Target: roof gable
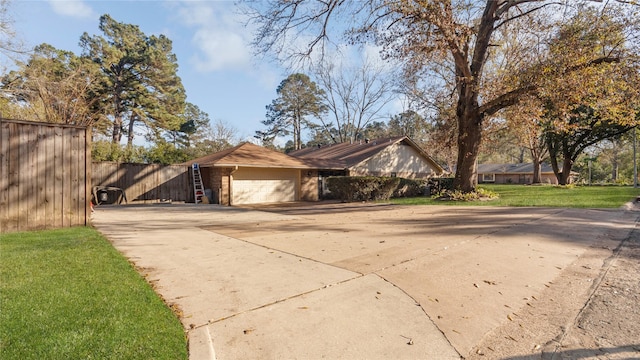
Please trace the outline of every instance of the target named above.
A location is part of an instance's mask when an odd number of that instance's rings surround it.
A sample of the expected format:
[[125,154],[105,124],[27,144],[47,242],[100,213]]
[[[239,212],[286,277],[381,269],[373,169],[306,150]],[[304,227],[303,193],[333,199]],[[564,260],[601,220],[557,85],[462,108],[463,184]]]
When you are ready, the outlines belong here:
[[346,143],[334,144],[318,147],[310,147],[288,153],[292,156],[319,167],[329,167],[341,169],[353,167],[375,156],[391,146],[401,143],[411,146],[438,172],[443,172],[443,169],[432,159],[416,144],[406,136],[395,137],[355,143]]

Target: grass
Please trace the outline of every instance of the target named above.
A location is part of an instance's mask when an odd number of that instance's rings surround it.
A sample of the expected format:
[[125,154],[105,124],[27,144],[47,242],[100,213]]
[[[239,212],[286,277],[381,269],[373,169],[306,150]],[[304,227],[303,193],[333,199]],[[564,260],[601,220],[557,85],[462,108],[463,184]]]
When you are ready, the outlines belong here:
[[483,185],[478,186],[498,194],[500,198],[489,201],[475,201],[471,202],[443,201],[425,197],[392,199],[392,203],[410,205],[455,205],[478,206],[553,207],[586,208],[618,208],[640,195],[640,188],[634,188],[630,186],[552,186],[548,185],[536,186],[514,185]]
[[0,235],[0,358],[5,359],[188,359],[185,333],[178,319],[128,261],[119,253],[93,228],[80,227],[68,229],[16,233]]

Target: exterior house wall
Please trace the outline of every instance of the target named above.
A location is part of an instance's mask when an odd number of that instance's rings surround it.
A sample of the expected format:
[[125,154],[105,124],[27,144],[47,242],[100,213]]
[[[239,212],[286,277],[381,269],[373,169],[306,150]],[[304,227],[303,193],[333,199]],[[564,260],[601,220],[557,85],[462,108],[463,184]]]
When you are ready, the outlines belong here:
[[201,167],[201,174],[205,190],[209,188],[212,192],[212,203],[217,204],[221,203],[222,176],[224,169],[222,168],[215,168]]
[[[481,183],[509,184],[531,184],[533,176],[532,174],[507,174],[495,173],[495,181],[482,181],[483,177],[480,173],[478,177]],[[541,183],[546,184],[552,184],[557,185],[557,179],[554,174],[548,174],[544,173],[546,174],[541,174]]]
[[233,169],[229,168],[222,168],[220,174],[221,178],[220,182],[221,186],[219,190],[219,194],[220,204],[225,205],[231,205],[232,183],[232,175]]
[[230,205],[230,181],[232,169],[230,168],[206,167],[201,167],[201,174],[203,178],[203,182],[205,189],[211,189],[212,191],[213,203],[225,205]]
[[305,201],[319,201],[319,184],[318,175],[319,175],[317,170],[302,170],[300,176],[300,200]]
[[410,178],[424,178],[433,176],[434,172],[430,164],[414,149],[410,146],[398,143],[387,148],[371,158],[350,169],[350,176],[392,176],[394,173],[396,177]]

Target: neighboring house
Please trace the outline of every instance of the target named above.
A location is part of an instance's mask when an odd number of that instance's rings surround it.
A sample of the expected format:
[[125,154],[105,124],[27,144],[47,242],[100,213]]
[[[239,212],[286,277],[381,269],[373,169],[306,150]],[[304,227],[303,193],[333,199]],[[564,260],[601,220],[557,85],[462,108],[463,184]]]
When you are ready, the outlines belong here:
[[[478,174],[478,183],[513,184],[531,184],[533,179],[533,163],[521,163],[519,164],[478,164],[477,172]],[[551,166],[551,165],[544,163],[541,166],[541,182],[548,184],[559,184]]]
[[233,148],[192,160],[185,164],[199,163],[205,188],[213,190],[213,202],[228,205],[300,201],[316,201],[322,198],[323,179],[328,176],[395,176],[409,178],[427,178],[433,176],[440,176],[444,170],[410,139],[406,137],[393,138],[355,143],[335,144],[298,150],[288,155],[249,143],[245,143]]

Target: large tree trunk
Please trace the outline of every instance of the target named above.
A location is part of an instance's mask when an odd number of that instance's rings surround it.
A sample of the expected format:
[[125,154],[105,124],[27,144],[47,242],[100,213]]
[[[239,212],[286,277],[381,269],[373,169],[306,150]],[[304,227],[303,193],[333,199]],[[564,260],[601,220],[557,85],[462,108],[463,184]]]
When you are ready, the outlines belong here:
[[618,155],[617,146],[614,146],[613,152],[612,163],[612,172],[611,174],[612,182],[617,182],[619,173],[619,159]]
[[458,139],[458,154],[454,184],[454,188],[463,192],[471,192],[475,190],[477,183],[477,158],[481,141],[482,133],[482,117],[479,112],[477,106],[466,104],[462,101],[459,101],[458,108],[458,124],[459,128]]
[[119,144],[121,139],[122,134],[121,129],[122,131],[122,118],[118,113],[114,118],[113,126],[112,139],[112,143],[117,144]]
[[112,143],[119,144],[121,140],[122,134],[123,117],[122,116],[122,101],[121,96],[123,91],[122,89],[122,85],[120,81],[120,74],[121,68],[115,64],[110,67],[113,74],[114,79],[113,96],[113,103],[114,117],[112,139]]
[[540,151],[538,151],[536,147],[532,146],[530,150],[530,152],[533,162],[533,173],[532,184],[539,184],[542,182],[541,173],[541,158]]
[[135,124],[138,117],[136,114],[132,113],[130,116],[128,127],[127,140],[127,147],[130,148],[133,146],[134,132]]
[[534,157],[533,162],[533,173],[532,184],[539,184],[542,182],[541,175],[541,164],[539,159]]
[[562,172],[560,172],[560,176],[558,177],[559,183],[559,185],[568,185],[570,182],[570,176],[571,170],[573,163],[570,156],[565,155],[563,162],[563,165]]

